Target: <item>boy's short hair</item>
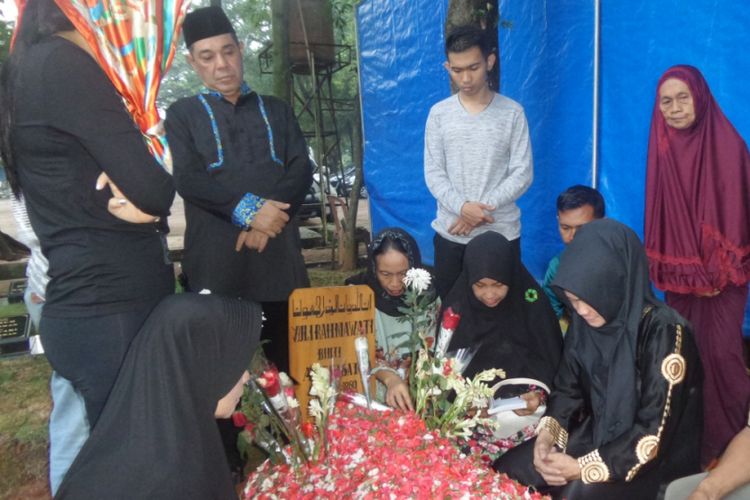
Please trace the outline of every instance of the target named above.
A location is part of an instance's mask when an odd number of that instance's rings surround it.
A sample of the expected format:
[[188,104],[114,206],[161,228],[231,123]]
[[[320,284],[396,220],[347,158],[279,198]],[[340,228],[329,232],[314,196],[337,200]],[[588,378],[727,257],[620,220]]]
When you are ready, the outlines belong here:
[[582,185],[575,185],[570,187],[560,194],[557,199],[557,212],[563,212],[579,208],[586,205],[592,206],[594,211],[594,217],[598,219],[605,217],[605,205],[603,197],[596,189]]
[[486,32],[477,26],[469,25],[465,25],[456,27],[449,32],[446,38],[445,47],[446,57],[450,53],[457,53],[464,52],[474,47],[479,47],[485,59],[490,55],[492,51]]

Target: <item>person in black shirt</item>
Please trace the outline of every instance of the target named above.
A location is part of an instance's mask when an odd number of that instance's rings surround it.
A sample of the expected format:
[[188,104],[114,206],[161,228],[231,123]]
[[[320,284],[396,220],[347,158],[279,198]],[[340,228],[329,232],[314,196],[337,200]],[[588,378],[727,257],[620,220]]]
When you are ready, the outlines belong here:
[[165,244],[166,220],[175,193],[171,177],[149,153],[146,145],[115,88],[90,53],[88,45],[52,0],[31,0],[27,3],[10,60],[2,68],[2,119],[0,127],[1,149],[8,176],[15,193],[24,192],[31,224],[49,261],[49,282],[40,328],[45,350],[54,371],[71,382],[84,398],[88,422],[93,430],[133,337],[155,304],[174,290],[174,275]]
[[219,7],[206,7],[187,14],[183,27],[185,42],[189,50],[188,60],[207,87],[201,94],[177,100],[167,111],[166,130],[173,158],[176,188],[185,201],[186,229],[183,268],[189,290],[209,289],[213,293],[253,300],[262,303],[265,318],[262,338],[272,341],[266,352],[281,370],[288,370],[288,297],[295,288],[309,286],[297,224],[292,217],[301,203],[312,182],[312,171],[304,138],[290,107],[281,100],[253,92],[243,80],[242,50],[229,20]]
[[[55,499],[60,500],[80,499],[103,500],[237,500],[216,427],[211,422],[216,415],[231,416],[249,378],[247,367],[260,336],[261,308],[252,302],[209,295],[185,293],[165,298],[154,310],[134,340],[123,364],[123,376],[119,377],[103,411],[99,424],[69,470]],[[124,437],[123,429],[138,429]]]

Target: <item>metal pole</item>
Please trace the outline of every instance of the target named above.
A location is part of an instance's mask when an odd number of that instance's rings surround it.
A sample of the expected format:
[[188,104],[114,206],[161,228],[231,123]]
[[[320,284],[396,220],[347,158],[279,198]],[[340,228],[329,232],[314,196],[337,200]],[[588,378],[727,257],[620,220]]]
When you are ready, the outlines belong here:
[[598,185],[598,153],[599,131],[599,80],[600,76],[599,72],[600,66],[600,0],[594,0],[594,35],[593,74],[592,138],[592,156],[591,160],[592,182],[592,187],[596,189]]

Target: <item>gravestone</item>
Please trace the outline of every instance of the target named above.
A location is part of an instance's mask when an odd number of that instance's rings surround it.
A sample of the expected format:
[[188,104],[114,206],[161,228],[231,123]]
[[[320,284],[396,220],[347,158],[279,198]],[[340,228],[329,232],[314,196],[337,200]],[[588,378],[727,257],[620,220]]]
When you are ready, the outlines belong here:
[[[374,366],[375,340],[374,328],[375,304],[373,291],[367,285],[296,289],[289,298],[289,307],[290,376],[297,382],[296,392],[303,415],[307,416],[311,380],[309,376],[310,368],[315,362],[326,368],[338,370],[340,376],[338,388],[339,392],[350,391],[364,393],[355,346],[355,339],[360,336],[366,336],[368,345],[370,366]],[[372,395],[372,383],[371,379],[370,386]]]
[[31,322],[28,314],[16,316],[0,317],[0,357],[26,353],[29,349],[28,342],[28,338]]

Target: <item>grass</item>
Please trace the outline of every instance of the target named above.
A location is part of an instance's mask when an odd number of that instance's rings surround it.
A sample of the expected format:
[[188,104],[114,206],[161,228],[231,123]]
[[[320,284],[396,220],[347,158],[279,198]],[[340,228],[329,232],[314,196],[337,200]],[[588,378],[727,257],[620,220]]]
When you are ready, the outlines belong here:
[[26,314],[26,310],[25,306],[22,301],[21,303],[11,304],[0,307],[0,317],[5,317],[22,315]]
[[0,498],[42,498],[46,497],[47,467],[47,446],[48,440],[47,421],[51,405],[48,386],[51,369],[45,357],[20,356],[0,361],[0,444]]
[[[48,439],[47,422],[51,406],[48,383],[51,369],[45,357],[23,355],[12,358],[0,359],[0,440],[0,499],[21,498],[25,499],[48,498],[47,483],[47,453]],[[332,286],[343,285],[344,279],[354,273],[320,268],[308,270],[312,286]],[[0,306],[0,317],[26,314],[23,303]]]
[[348,277],[360,271],[348,272],[336,271],[328,269],[319,268],[317,269],[309,269],[308,272],[311,282],[311,286],[315,287],[336,286],[344,285],[344,280]]

